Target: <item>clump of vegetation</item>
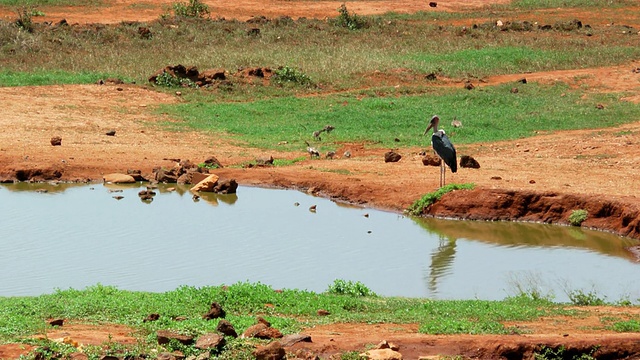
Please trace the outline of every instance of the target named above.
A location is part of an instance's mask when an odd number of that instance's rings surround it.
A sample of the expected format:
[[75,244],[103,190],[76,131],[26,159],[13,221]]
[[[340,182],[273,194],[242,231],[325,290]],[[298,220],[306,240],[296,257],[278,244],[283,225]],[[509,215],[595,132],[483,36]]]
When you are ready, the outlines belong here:
[[189,0],[189,3],[174,3],[172,7],[174,12],[175,16],[195,18],[204,18],[210,16],[209,6],[207,5],[200,0]]
[[18,18],[15,23],[19,28],[25,31],[29,32],[33,32],[34,28],[34,23],[32,17],[37,16],[44,16],[44,13],[34,8],[27,6],[23,6],[17,10]]
[[350,30],[357,30],[361,29],[366,28],[368,24],[365,18],[359,16],[354,13],[350,14],[344,2],[338,9],[339,15],[333,22],[335,26],[342,27],[346,28]]
[[464,189],[469,190],[474,188],[475,184],[449,184],[440,188],[434,192],[426,194],[420,199],[414,202],[405,212],[411,215],[418,216],[423,213],[423,209],[429,206],[434,203],[438,200],[445,194],[452,191],[457,190],[462,190]]
[[177,87],[189,87],[193,88],[198,86],[191,80],[187,78],[178,77],[164,70],[163,73],[157,76],[155,82],[156,85],[166,87],[172,88]]
[[618,332],[640,332],[640,322],[639,320],[631,319],[632,320],[618,322],[614,323],[610,328],[615,331]]
[[567,354],[567,349],[563,346],[561,346],[556,349],[546,346],[542,346],[539,351],[534,353],[534,360],[562,360],[566,359],[577,360],[593,360],[597,359],[593,355],[599,348],[599,346],[595,346],[587,353],[577,354],[573,355],[571,354]]
[[346,281],[341,279],[335,279],[333,284],[329,285],[327,292],[331,294],[344,295],[348,295],[356,297],[367,296],[378,296],[365,285],[359,281],[354,282],[349,280],[350,281]]
[[569,221],[572,226],[581,226],[582,223],[586,220],[588,216],[588,212],[585,210],[582,209],[578,210],[573,210],[569,217]]
[[288,84],[292,84],[306,87],[310,87],[314,85],[314,84],[310,77],[301,71],[294,68],[287,66],[279,67],[279,68],[275,70],[272,79],[276,84],[282,86]]
[[572,304],[580,306],[598,306],[605,305],[606,303],[605,299],[597,295],[595,292],[591,291],[586,293],[581,290],[573,290],[575,291],[570,291],[567,295]]

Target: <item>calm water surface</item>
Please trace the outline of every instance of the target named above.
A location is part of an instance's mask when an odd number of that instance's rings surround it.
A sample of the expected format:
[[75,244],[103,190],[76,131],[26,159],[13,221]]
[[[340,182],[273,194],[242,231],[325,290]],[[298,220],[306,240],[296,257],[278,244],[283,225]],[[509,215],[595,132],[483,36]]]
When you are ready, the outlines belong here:
[[[546,294],[554,294],[557,301],[565,301],[567,290],[593,291],[612,300],[640,298],[640,265],[624,248],[637,243],[610,234],[567,227],[535,224],[474,222],[408,218],[398,214],[343,205],[295,191],[240,187],[235,195],[208,195],[195,202],[185,187],[171,192],[162,187],[151,204],[142,202],[136,193],[145,187],[135,186],[12,184],[0,186],[0,296],[38,295],[68,288],[81,289],[99,283],[129,290],[168,291],[182,285],[200,286],[230,284],[241,281],[260,282],[279,288],[296,288],[322,292],[336,279],[360,281],[380,295],[453,299],[500,299],[516,293],[517,289],[537,289]],[[317,205],[317,212],[308,211],[311,205]],[[47,188],[47,193],[34,192],[39,188]],[[125,196],[120,201],[112,196]]]

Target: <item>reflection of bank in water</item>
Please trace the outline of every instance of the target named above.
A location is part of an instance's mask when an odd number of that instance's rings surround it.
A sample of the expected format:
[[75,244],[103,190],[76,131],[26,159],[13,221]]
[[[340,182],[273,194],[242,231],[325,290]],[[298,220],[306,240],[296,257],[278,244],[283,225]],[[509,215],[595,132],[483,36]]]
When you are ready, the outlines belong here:
[[[499,283],[506,279],[511,285],[516,284],[516,288],[529,286],[534,283],[539,285],[558,281],[571,282],[565,279],[552,279],[553,275],[543,273],[554,268],[559,271],[563,266],[564,260],[557,261],[558,253],[575,250],[576,254],[585,252],[620,258],[637,262],[637,255],[633,251],[640,251],[640,246],[638,241],[604,232],[588,230],[576,227],[529,223],[444,220],[431,218],[427,219],[416,219],[419,225],[438,237],[439,241],[438,245],[430,254],[429,270],[423,276],[431,297],[448,292],[442,289],[454,281],[460,286],[478,286],[471,283],[465,284],[455,279],[459,271],[470,271],[473,275],[486,274],[485,282]],[[521,263],[514,263],[510,266],[483,258],[494,256],[489,254],[496,251],[506,253],[510,248],[512,252],[507,257],[521,258]],[[490,245],[490,247],[478,246],[478,242]],[[469,253],[470,244],[475,249],[473,253]],[[500,278],[493,278],[488,274],[499,275]],[[595,262],[591,267],[599,267]],[[476,263],[475,267],[468,262]],[[542,271],[538,273],[537,266]],[[532,270],[536,275],[532,277]],[[473,258],[470,262],[469,255]]]

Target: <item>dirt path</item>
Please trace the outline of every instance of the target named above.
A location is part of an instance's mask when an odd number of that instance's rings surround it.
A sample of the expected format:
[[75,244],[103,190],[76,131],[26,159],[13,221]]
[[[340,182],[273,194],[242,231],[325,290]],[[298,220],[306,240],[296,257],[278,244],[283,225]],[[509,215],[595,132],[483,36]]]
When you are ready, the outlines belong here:
[[[401,211],[422,195],[438,188],[438,168],[423,166],[419,152],[429,147],[396,149],[403,157],[399,163],[383,163],[382,158],[387,149],[369,149],[360,144],[345,144],[336,153],[352,152],[351,158],[310,160],[279,168],[228,168],[265,155],[292,159],[305,154],[243,149],[230,145],[226,139],[204,134],[165,132],[153,124],[169,120],[150,111],[154,105],[179,101],[176,97],[129,85],[83,85],[12,88],[0,88],[3,109],[0,127],[0,177],[10,177],[19,172],[48,177],[56,171],[66,180],[100,180],[103,174],[138,169],[149,175],[154,167],[174,165],[173,159],[189,159],[197,163],[212,155],[228,166],[216,173],[223,177],[233,178],[243,185],[272,186],[298,188],[316,194],[379,208]],[[471,155],[481,163],[481,169],[462,169],[448,180],[458,183],[475,183],[478,189],[473,197],[458,193],[451,194],[431,213],[461,216],[474,214],[508,194],[555,194],[546,209],[571,209],[567,198],[606,208],[605,216],[590,225],[602,228],[611,224],[613,232],[624,228],[629,235],[640,234],[638,190],[640,186],[640,118],[617,128],[559,132],[516,141],[459,146],[458,153]],[[462,355],[474,358],[517,358],[516,354],[529,354],[537,343],[587,349],[597,344],[614,359],[639,353],[640,335],[611,333],[600,320],[608,316],[638,316],[638,308],[583,308],[590,314],[582,318],[552,318],[529,323],[507,324],[523,329],[524,335],[490,336],[438,336],[417,334],[417,325],[357,325],[340,324],[308,329],[314,343],[294,346],[306,347],[325,357],[343,351],[360,351],[383,340],[397,343],[406,360],[439,354]],[[525,77],[530,81],[551,82],[561,80],[576,86],[587,85],[591,91],[628,91],[627,101],[640,102],[640,74],[630,71],[640,66],[640,61],[617,67],[503,76],[486,79],[480,86],[509,82]],[[48,15],[40,20],[57,21],[64,18],[71,23],[137,21],[155,20],[174,1],[168,0],[118,0],[101,7],[41,8]],[[214,15],[245,20],[254,15],[320,17],[333,16],[342,2],[316,1],[239,0],[232,2],[206,1]],[[548,22],[554,19],[578,19],[596,24],[619,22],[637,25],[640,8],[616,9],[607,8],[598,13],[577,13],[560,9],[519,14],[524,20]],[[490,1],[448,1],[430,9],[428,2],[376,0],[348,3],[349,10],[361,15],[382,13],[391,10],[405,12],[455,10],[465,6],[482,5]],[[120,342],[130,342],[127,330],[119,326],[89,327],[78,323],[48,335],[52,338],[68,336],[82,343],[101,343],[115,334]],[[20,345],[1,345],[0,359],[14,359],[30,350]],[[0,7],[0,18],[15,18],[13,8]],[[50,146],[52,136],[62,136],[62,146]],[[116,130],[116,136],[104,135],[110,130]]]

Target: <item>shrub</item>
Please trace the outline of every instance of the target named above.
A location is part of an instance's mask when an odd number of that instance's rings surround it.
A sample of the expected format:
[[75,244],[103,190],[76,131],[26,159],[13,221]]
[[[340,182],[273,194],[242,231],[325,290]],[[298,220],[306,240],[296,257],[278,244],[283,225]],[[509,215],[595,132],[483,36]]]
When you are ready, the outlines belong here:
[[188,78],[181,78],[174,75],[165,71],[156,77],[155,84],[160,86],[169,87],[196,87],[196,84]]
[[303,86],[313,86],[313,82],[309,76],[300,71],[290,67],[289,66],[280,67],[275,70],[273,78],[274,82],[279,85],[292,84]]
[[595,292],[591,291],[586,293],[581,290],[574,290],[567,294],[572,304],[580,306],[599,306],[607,304],[603,298],[599,297]]
[[173,3],[173,9],[175,16],[187,17],[196,18],[200,18],[209,17],[210,13],[208,6],[199,0],[189,0],[189,3]]
[[341,279],[336,279],[328,288],[327,292],[331,294],[343,295],[356,296],[378,296],[365,285],[358,281],[354,282],[349,280],[350,281],[346,281]]
[[356,30],[364,28],[368,25],[365,19],[354,14],[350,14],[347,9],[344,3],[338,9],[339,15],[334,21],[334,25],[346,28],[350,30]]
[[587,219],[588,213],[586,210],[581,209],[579,210],[573,210],[569,217],[569,221],[572,226],[581,226],[582,222],[583,222]]
[[26,6],[24,6],[17,10],[18,18],[15,23],[19,28],[28,32],[33,32],[34,28],[34,23],[31,17],[40,13],[35,10]]

